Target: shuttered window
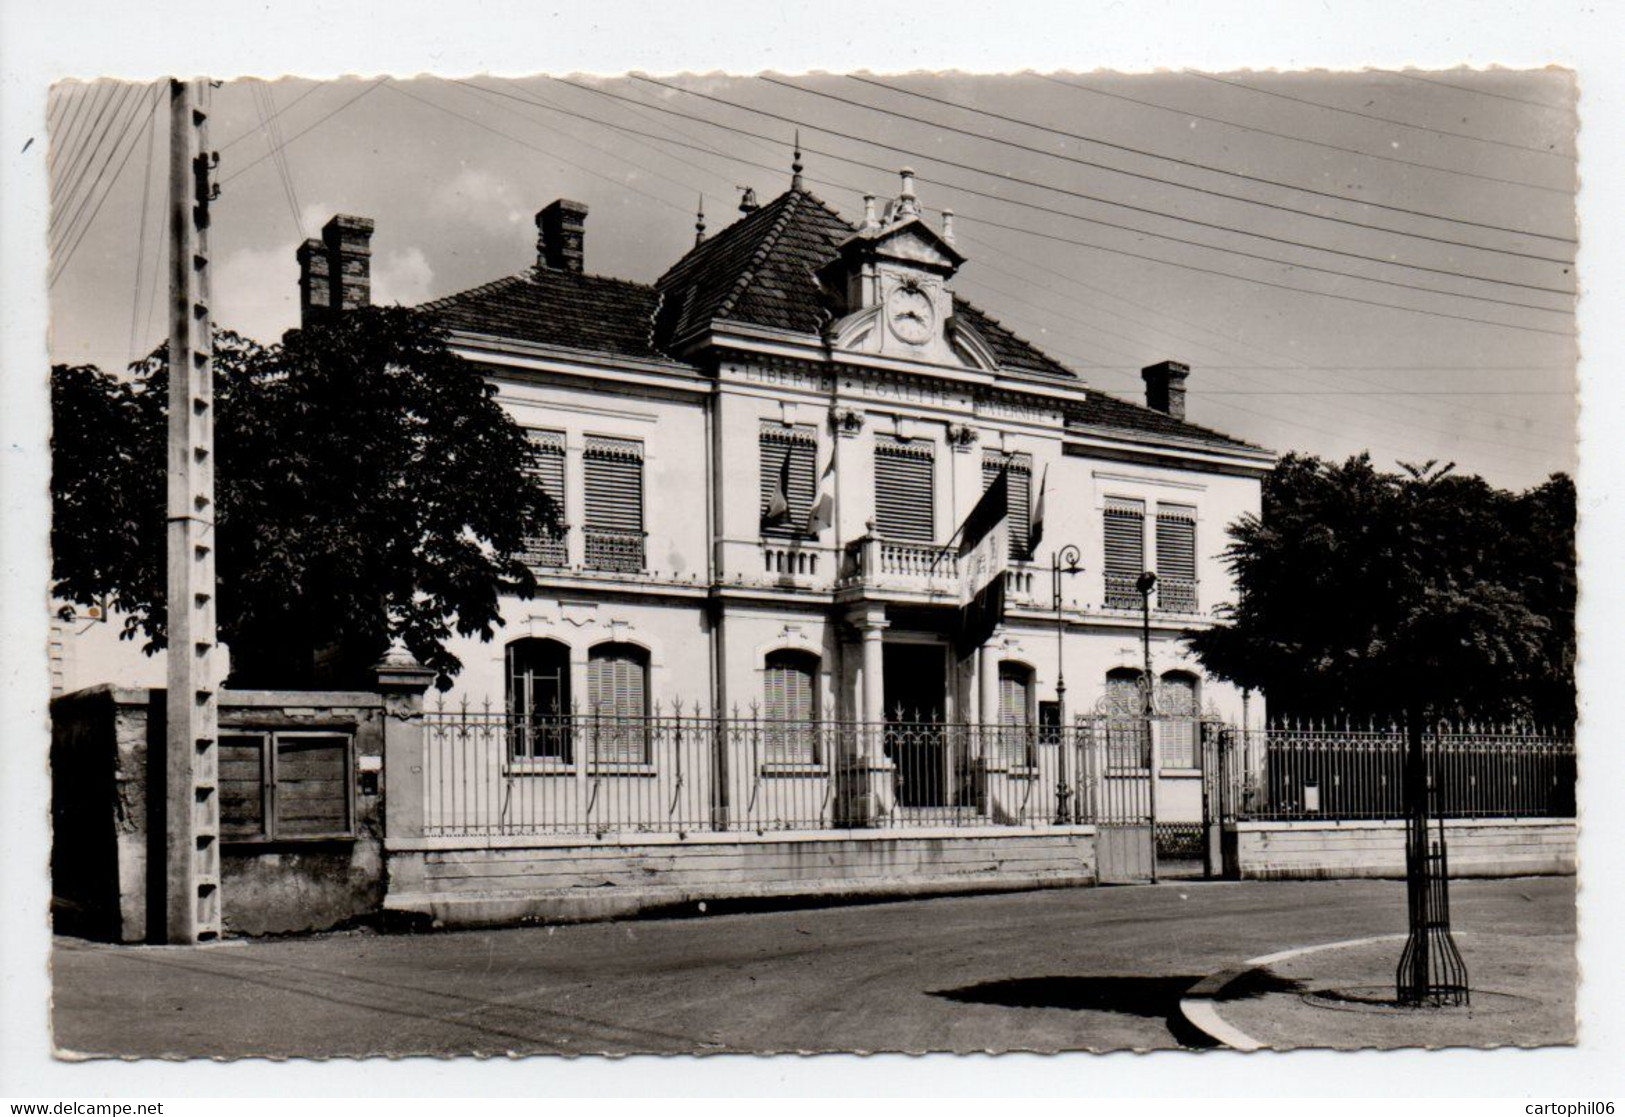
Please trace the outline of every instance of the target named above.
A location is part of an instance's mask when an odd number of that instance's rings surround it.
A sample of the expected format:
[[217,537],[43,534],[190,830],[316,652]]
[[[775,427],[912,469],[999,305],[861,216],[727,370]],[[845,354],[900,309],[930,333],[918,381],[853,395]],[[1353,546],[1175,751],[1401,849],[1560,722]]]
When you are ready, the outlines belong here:
[[930,544],[934,541],[934,454],[931,442],[916,439],[905,442],[890,436],[877,436],[875,452],[875,520],[881,536],[889,540]]
[[532,565],[554,567],[564,566],[568,560],[564,539],[566,527],[564,523],[566,462],[565,436],[563,432],[532,430],[529,434],[533,447],[532,474],[553,505],[559,523],[556,531],[526,539],[526,558]]
[[351,742],[348,733],[223,733],[220,738],[219,775],[222,838],[226,840],[278,840],[343,837],[353,832],[350,762]]
[[1017,664],[1001,664],[999,670],[999,708],[998,715],[1001,750],[1005,759],[1012,765],[1027,765],[1031,763],[1033,742],[1031,707],[1032,676],[1030,670]]
[[220,804],[220,834],[224,840],[268,837],[265,808],[267,787],[265,737],[261,735],[222,734],[220,738],[218,765]]
[[1196,515],[1194,508],[1182,505],[1159,504],[1157,508],[1156,539],[1159,608],[1175,612],[1195,612],[1197,608]]
[[1011,454],[989,451],[983,455],[983,485],[984,491],[994,483],[1001,468],[1008,469],[1007,489],[1008,495],[1009,557],[1014,561],[1025,561],[1029,558],[1032,516],[1031,455],[1022,453]]
[[644,568],[643,467],[643,446],[639,441],[588,435],[585,443],[583,463],[585,554],[587,566],[592,569],[637,572]]
[[1138,669],[1118,668],[1108,672],[1105,685],[1107,714],[1106,729],[1108,766],[1114,768],[1142,769],[1148,765],[1149,744],[1144,716],[1144,694],[1140,681],[1143,675]]
[[818,657],[806,652],[780,651],[767,656],[764,672],[764,717],[768,724],[764,732],[765,758],[768,763],[817,763],[817,693]]
[[1196,768],[1200,766],[1198,748],[1198,698],[1196,677],[1184,672],[1170,672],[1163,675],[1159,691],[1159,713],[1163,715],[1160,749],[1160,763],[1163,768]]
[[[817,441],[816,428],[810,425],[785,426],[777,423],[763,423],[759,439],[760,477],[760,505],[763,534],[778,536],[804,536],[815,498]],[[781,493],[787,504],[786,514],[770,521],[770,515]]]
[[593,717],[595,745],[592,759],[598,763],[645,763],[647,759],[647,683],[648,661],[642,649],[627,644],[604,644],[592,649],[589,654],[589,700]]
[[1145,570],[1144,501],[1107,496],[1104,509],[1104,574],[1106,586],[1106,604],[1108,608],[1138,608],[1142,602],[1134,583]]
[[278,838],[323,836],[347,834],[350,829],[348,737],[326,734],[277,734],[276,740],[274,833]]

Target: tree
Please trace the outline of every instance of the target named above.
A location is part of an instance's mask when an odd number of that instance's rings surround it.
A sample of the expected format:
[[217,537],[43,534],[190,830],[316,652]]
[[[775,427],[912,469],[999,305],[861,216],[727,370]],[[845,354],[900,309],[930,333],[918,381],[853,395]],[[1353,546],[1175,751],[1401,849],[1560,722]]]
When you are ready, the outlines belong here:
[[1187,641],[1210,673],[1266,694],[1277,711],[1304,714],[1348,713],[1386,716],[1529,717],[1565,723],[1574,719],[1575,494],[1572,482],[1561,474],[1524,493],[1510,493],[1431,462],[1392,474],[1377,471],[1365,454],[1337,465],[1309,456],[1287,455],[1265,480],[1261,516],[1248,516],[1232,526],[1225,558],[1237,581],[1238,598],[1213,629],[1188,634]]
[[[265,347],[223,331],[217,334],[215,384],[217,619],[237,686],[347,685],[364,680],[367,669],[397,637],[446,684],[462,665],[445,644],[453,632],[491,639],[502,594],[532,595],[535,581],[523,558],[527,539],[557,528],[559,516],[533,476],[533,447],[477,371],[448,350],[434,322],[401,307],[354,310]],[[76,605],[103,605],[126,614],[125,637],[146,636],[148,652],[164,646],[167,359],[161,351],[132,367],[132,382],[83,366],[53,368],[53,580],[57,598]]]

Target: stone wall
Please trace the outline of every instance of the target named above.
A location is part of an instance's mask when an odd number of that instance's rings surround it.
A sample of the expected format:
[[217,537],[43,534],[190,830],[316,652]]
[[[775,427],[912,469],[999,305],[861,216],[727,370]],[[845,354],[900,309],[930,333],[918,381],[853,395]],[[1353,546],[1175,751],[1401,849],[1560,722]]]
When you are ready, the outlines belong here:
[[[148,761],[164,754],[164,691],[100,686],[53,701],[53,912],[56,931],[107,941],[138,942],[163,940],[164,767]],[[228,933],[257,934],[326,929],[380,909],[385,889],[382,858],[384,714],[381,696],[362,692],[225,691],[220,700],[221,731],[339,731],[351,736],[352,815],[350,833],[343,838],[221,841],[223,911]]]
[[[1236,862],[1242,879],[1286,879],[1399,878],[1405,875],[1405,823],[1397,821],[1240,822],[1235,829]],[[1476,819],[1446,821],[1445,828],[1451,877],[1497,877],[1527,875],[1573,875],[1577,868],[1577,825],[1572,819]]]

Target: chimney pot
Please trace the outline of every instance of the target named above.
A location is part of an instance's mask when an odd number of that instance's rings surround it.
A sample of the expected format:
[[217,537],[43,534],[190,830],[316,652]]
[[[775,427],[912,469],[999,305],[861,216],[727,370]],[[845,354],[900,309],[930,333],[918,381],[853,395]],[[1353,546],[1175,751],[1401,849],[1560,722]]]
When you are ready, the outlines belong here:
[[1180,420],[1185,418],[1186,391],[1185,382],[1190,372],[1189,365],[1169,360],[1142,369],[1142,377],[1146,386],[1146,406]]
[[349,215],[336,215],[323,227],[321,239],[308,239],[298,249],[296,255],[300,266],[301,324],[306,327],[326,319],[336,312],[370,305],[370,239],[375,226],[371,219]]
[[584,229],[589,207],[584,203],[565,199],[556,199],[534,217],[538,230],[538,268],[569,272],[578,274],[584,272]]

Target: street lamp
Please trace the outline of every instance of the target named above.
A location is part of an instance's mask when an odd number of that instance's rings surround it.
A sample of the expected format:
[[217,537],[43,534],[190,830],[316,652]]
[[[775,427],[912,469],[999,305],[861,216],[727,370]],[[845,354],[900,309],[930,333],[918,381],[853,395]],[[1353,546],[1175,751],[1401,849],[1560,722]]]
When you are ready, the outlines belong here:
[[1060,749],[1060,761],[1058,771],[1056,824],[1065,824],[1071,821],[1070,799],[1071,789],[1068,778],[1066,759],[1067,751],[1064,746],[1067,717],[1065,696],[1066,688],[1064,673],[1064,624],[1062,582],[1063,576],[1073,576],[1082,572],[1081,553],[1076,545],[1067,545],[1056,550],[1052,556],[1052,601],[1055,612],[1057,645],[1057,713],[1060,735],[1057,743]]
[[1146,762],[1148,767],[1148,806],[1151,837],[1150,877],[1154,884],[1157,879],[1157,866],[1155,829],[1157,814],[1157,758],[1153,730],[1153,681],[1150,646],[1150,626],[1151,596],[1157,585],[1157,575],[1149,570],[1138,575],[1135,586],[1142,598],[1143,701],[1142,706]]

